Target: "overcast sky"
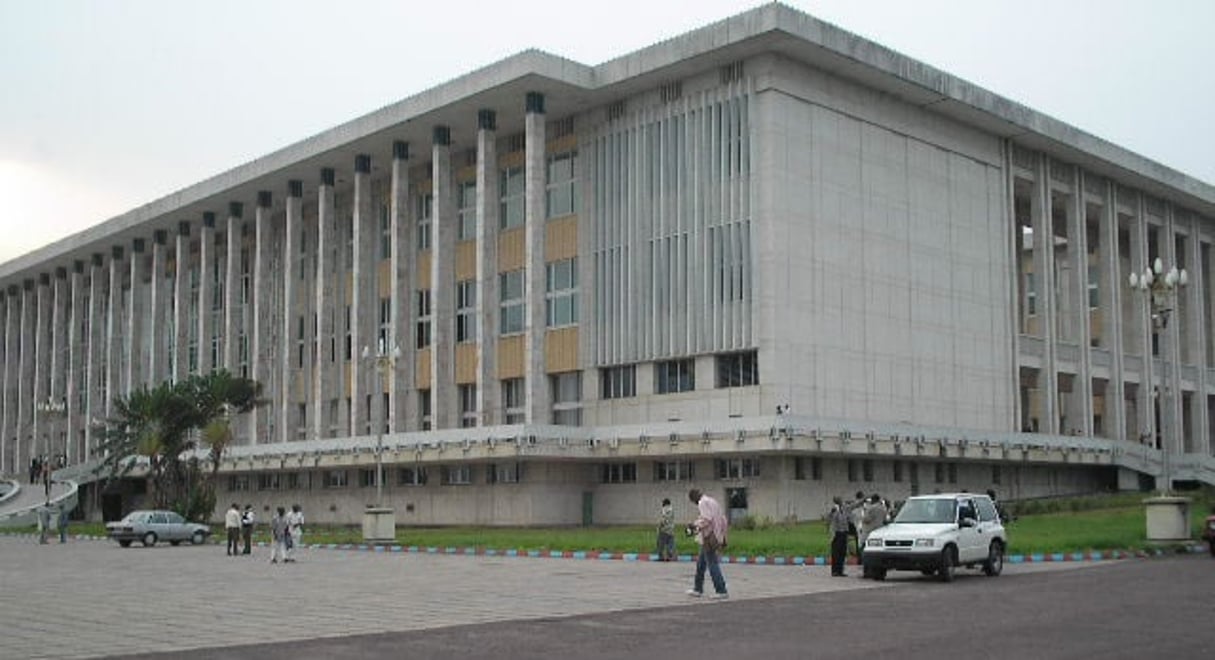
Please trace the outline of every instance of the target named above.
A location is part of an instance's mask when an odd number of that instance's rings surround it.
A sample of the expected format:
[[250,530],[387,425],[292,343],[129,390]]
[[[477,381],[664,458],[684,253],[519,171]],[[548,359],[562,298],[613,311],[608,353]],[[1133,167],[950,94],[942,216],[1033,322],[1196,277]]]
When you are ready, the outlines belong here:
[[[318,2],[313,0],[166,2],[162,0],[0,0],[0,263],[231,168],[517,52],[532,47],[592,65],[757,6],[741,0],[613,0],[609,2],[530,0],[491,3],[487,0]],[[792,0],[786,3],[1209,183],[1215,183],[1215,38],[1215,0],[818,0]]]

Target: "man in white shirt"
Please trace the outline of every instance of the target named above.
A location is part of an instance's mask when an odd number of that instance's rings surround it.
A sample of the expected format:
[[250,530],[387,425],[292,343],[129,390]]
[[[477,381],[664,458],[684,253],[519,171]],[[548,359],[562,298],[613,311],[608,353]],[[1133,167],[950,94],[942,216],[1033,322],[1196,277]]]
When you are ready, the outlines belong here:
[[287,546],[287,550],[285,554],[284,562],[295,562],[294,554],[296,550],[300,545],[302,538],[302,527],[304,523],[304,517],[300,505],[294,504],[291,511],[286,516],[290,541]]
[[239,555],[239,543],[241,523],[241,513],[237,503],[233,503],[225,515],[225,529],[227,533],[227,553],[230,557]]
[[710,598],[719,599],[728,599],[726,583],[719,564],[719,553],[727,544],[728,521],[719,503],[713,498],[704,494],[698,489],[691,489],[689,493],[689,500],[698,506],[698,519],[693,523],[700,548],[693,588],[687,591],[688,596],[698,597],[703,594],[705,571],[709,572],[715,592]]

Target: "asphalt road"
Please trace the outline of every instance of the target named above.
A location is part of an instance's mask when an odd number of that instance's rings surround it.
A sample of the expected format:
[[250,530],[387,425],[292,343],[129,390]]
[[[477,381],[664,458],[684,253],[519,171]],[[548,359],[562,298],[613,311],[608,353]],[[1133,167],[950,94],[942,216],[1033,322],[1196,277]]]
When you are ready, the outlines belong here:
[[993,580],[967,571],[954,584],[943,584],[911,574],[892,574],[892,588],[834,591],[787,597],[722,602],[690,601],[687,605],[559,618],[545,618],[457,626],[409,632],[362,635],[126,657],[177,659],[296,660],[303,658],[411,658],[440,659],[572,658],[590,660],[613,658],[765,658],[933,658],[1075,658],[1080,659],[1209,658],[1215,650],[1215,561],[1205,554],[1096,564],[1073,570],[1020,573],[1012,570]]

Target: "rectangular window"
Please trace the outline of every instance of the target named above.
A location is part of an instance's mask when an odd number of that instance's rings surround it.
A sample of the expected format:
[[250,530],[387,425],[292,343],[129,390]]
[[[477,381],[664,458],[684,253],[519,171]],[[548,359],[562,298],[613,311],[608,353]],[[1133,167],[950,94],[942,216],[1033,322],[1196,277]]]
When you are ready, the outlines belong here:
[[857,459],[847,459],[847,480],[850,482],[855,482],[859,480],[859,463]]
[[900,461],[894,461],[892,464],[892,477],[894,482],[898,483],[904,481],[904,476],[903,463]]
[[418,390],[418,403],[419,429],[424,431],[431,429],[431,394],[430,390]]
[[477,195],[476,180],[463,182],[458,185],[458,230],[457,239],[461,241],[476,239],[476,203]]
[[504,411],[504,424],[521,424],[525,422],[525,381],[522,377],[502,380],[502,403]]
[[1090,310],[1094,310],[1098,308],[1100,303],[1099,286],[1099,270],[1097,266],[1091,265],[1088,268],[1088,303]]
[[397,485],[416,486],[426,485],[427,475],[426,468],[421,466],[414,467],[402,467],[397,469]]
[[444,485],[467,485],[472,483],[472,471],[470,465],[465,464],[456,466],[443,466],[440,468],[441,474],[441,483]]
[[391,229],[390,208],[387,203],[381,203],[379,209],[380,228],[379,245],[380,260],[387,260],[391,258]]
[[297,403],[297,439],[304,440],[307,436],[307,407],[306,403]]
[[934,471],[935,483],[940,484],[945,483],[945,472],[946,472],[944,463],[934,463]]
[[993,485],[1001,485],[1002,481],[1002,471],[1000,465],[992,465],[992,474],[991,481]]
[[654,462],[654,481],[660,481],[674,482],[683,481],[690,481],[694,479],[694,462],[688,460],[676,461]]
[[874,467],[872,459],[863,459],[861,462],[863,481],[868,482],[872,482],[874,479]]
[[351,315],[351,305],[344,305],[344,359],[348,362],[353,359],[353,341]]
[[500,175],[500,229],[506,229],[523,226],[525,219],[525,186],[524,169],[521,165],[501,170]]
[[386,354],[390,353],[392,349],[389,345],[389,341],[391,322],[391,298],[380,298],[379,303],[379,321],[377,335],[377,350],[382,354]]
[[822,480],[822,473],[821,458],[816,456],[812,457],[806,457],[797,457],[795,461],[795,480]]
[[461,423],[461,428],[469,428],[477,426],[477,388],[475,384],[460,384],[458,388],[459,401],[460,405]]
[[233,475],[229,477],[228,486],[228,490],[232,492],[241,492],[250,490],[250,480],[248,475]]
[[567,152],[548,156],[546,166],[546,218],[555,218],[570,215],[576,212],[578,205],[577,170],[577,152]]
[[365,468],[359,470],[359,486],[363,488],[374,488],[376,485],[376,476],[377,472],[376,468]]
[[500,335],[505,336],[524,332],[525,322],[524,293],[524,270],[520,269],[499,274]]
[[429,289],[420,289],[415,291],[415,345],[417,349],[422,349],[431,345],[431,293]]
[[636,396],[635,383],[636,369],[634,364],[616,367],[600,369],[600,399],[609,399],[630,398]]
[[416,235],[417,251],[425,251],[431,249],[431,236],[433,201],[433,195],[429,193],[417,197],[416,225],[417,237]]
[[577,257],[546,264],[546,327],[558,327],[576,324],[578,320],[578,290]]
[[325,470],[322,474],[322,480],[323,488],[329,489],[340,488],[345,488],[348,484],[348,478],[347,471],[343,470]]
[[731,479],[754,478],[760,476],[760,463],[758,458],[734,458],[732,459],[716,459],[717,478],[724,480]]
[[340,399],[334,398],[329,400],[328,405],[329,433],[329,437],[337,437],[339,434],[340,408]]
[[284,473],[284,488],[290,490],[297,490],[306,487],[300,473],[296,472]]
[[947,468],[948,472],[948,479],[950,484],[956,484],[958,480],[957,471],[957,464],[953,463],[949,463]]
[[727,388],[759,385],[757,350],[716,356],[717,388]]
[[486,478],[488,483],[492,484],[497,483],[517,483],[521,481],[521,475],[522,469],[520,463],[509,463],[505,464],[489,464],[487,468]]
[[616,483],[636,483],[636,463],[611,463],[601,465],[600,476],[601,483],[609,484]]
[[1037,312],[1036,307],[1036,292],[1033,273],[1025,273],[1026,311],[1027,316],[1035,316]]
[[471,279],[462,281],[456,283],[456,343],[467,343],[475,341],[477,332],[476,299],[476,281]]
[[581,426],[581,372],[568,372],[550,376],[550,393],[553,404],[552,412],[554,425]]
[[694,360],[690,359],[656,362],[655,367],[655,394],[664,394],[691,391],[695,389],[694,370]]

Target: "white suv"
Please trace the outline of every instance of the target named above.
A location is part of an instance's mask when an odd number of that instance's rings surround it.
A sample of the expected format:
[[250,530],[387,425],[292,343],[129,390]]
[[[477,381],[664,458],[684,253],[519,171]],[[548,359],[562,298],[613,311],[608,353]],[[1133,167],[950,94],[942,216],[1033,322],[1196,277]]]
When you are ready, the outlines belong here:
[[864,577],[883,580],[888,570],[919,570],[925,575],[937,574],[945,582],[952,582],[957,566],[981,567],[986,575],[994,577],[1002,573],[1007,537],[995,505],[988,496],[968,493],[951,493],[910,497],[902,506],[893,522],[872,532],[865,543],[862,558]]

